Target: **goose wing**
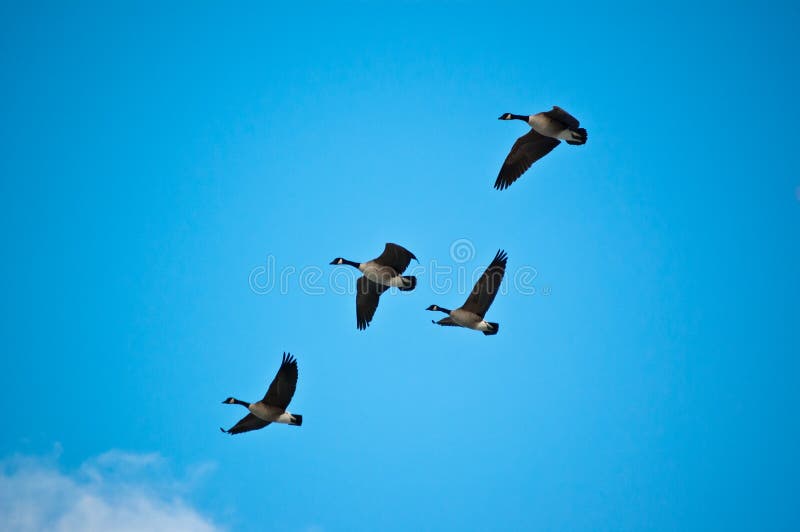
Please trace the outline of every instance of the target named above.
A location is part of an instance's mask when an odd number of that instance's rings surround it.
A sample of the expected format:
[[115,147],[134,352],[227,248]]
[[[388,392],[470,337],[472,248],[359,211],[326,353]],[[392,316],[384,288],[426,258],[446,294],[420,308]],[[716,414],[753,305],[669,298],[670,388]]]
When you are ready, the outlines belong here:
[[471,293],[462,307],[465,310],[473,312],[483,318],[494,300],[501,284],[505,272],[507,260],[507,255],[503,250],[499,250],[492,262],[484,272],[476,283]]
[[518,138],[512,147],[503,164],[494,185],[494,189],[503,190],[507,188],[527,171],[533,163],[549,153],[561,142],[557,139],[544,136],[531,129],[528,133]]
[[373,282],[363,276],[357,280],[356,307],[357,327],[360,331],[366,329],[373,317],[377,308],[380,295],[389,288]]
[[552,119],[556,120],[566,125],[571,129],[577,129],[580,125],[578,120],[563,109],[557,106],[553,106],[553,110],[543,113]]
[[249,413],[244,417],[231,428],[227,430],[220,428],[220,430],[229,434],[237,434],[254,430],[260,429],[270,424],[270,422],[265,421],[257,417],[251,413]]
[[265,405],[281,408],[283,411],[287,408],[295,392],[298,376],[298,369],[296,359],[290,354],[284,353],[281,365],[262,401]]
[[434,321],[432,320],[433,323],[443,326],[459,326],[452,318],[448,316],[438,321]]
[[382,254],[373,261],[379,264],[391,267],[399,274],[403,273],[410,263],[411,259],[417,260],[414,254],[405,248],[393,243],[386,243],[385,248]]

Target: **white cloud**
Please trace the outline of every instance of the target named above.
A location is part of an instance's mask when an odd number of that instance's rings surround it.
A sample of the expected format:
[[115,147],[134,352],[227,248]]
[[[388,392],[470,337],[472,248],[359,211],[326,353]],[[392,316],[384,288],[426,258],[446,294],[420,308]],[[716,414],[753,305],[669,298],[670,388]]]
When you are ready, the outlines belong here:
[[137,454],[113,450],[86,461],[75,473],[63,473],[58,466],[57,457],[16,457],[0,462],[0,520],[4,531],[22,532],[48,530],[59,532],[71,532],[185,531],[208,532],[222,530],[212,521],[185,502],[181,496],[186,494],[194,482],[213,466],[203,465],[195,468],[187,480],[178,480],[170,472],[167,462],[157,453]]

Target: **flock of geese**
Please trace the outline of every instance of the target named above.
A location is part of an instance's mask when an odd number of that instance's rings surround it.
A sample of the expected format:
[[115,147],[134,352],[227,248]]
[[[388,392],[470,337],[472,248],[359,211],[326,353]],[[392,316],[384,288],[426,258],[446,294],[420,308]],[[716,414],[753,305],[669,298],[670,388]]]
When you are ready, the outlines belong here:
[[[532,164],[552,151],[562,140],[571,145],[581,145],[587,142],[587,132],[573,116],[557,105],[548,111],[530,115],[502,114],[499,120],[523,120],[530,126],[530,131],[515,141],[500,170],[493,188],[500,190],[506,189],[524,174]],[[352,266],[362,273],[357,282],[356,299],[356,325],[359,330],[366,330],[375,315],[380,296],[392,286],[402,291],[412,291],[417,285],[416,277],[402,275],[415,255],[407,249],[394,243],[387,243],[381,255],[372,260],[361,263],[338,257],[329,264]],[[251,403],[230,397],[224,400],[223,404],[238,404],[248,409],[249,413],[228,430],[220,428],[223,433],[236,434],[260,429],[272,423],[280,423],[297,426],[302,425],[303,415],[289,413],[287,409],[296,389],[298,374],[297,360],[290,354],[284,353],[278,372],[261,400]],[[463,327],[479,331],[486,335],[496,335],[500,329],[497,322],[488,322],[484,318],[494,300],[504,276],[508,257],[504,250],[499,250],[490,264],[478,280],[463,305],[453,310],[433,304],[425,310],[443,313],[447,316],[433,323],[443,326]]]

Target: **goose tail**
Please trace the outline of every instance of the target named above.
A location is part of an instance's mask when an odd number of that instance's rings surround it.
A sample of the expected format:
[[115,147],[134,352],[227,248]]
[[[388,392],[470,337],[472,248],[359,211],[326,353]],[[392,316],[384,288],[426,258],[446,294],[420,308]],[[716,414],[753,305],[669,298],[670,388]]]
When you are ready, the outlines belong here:
[[488,322],[489,327],[490,325],[490,330],[484,331],[482,331],[484,335],[494,335],[498,333],[499,331],[499,323],[493,322]]
[[295,426],[302,426],[303,416],[298,414],[292,414],[291,416],[291,420],[289,424]]
[[588,136],[586,129],[582,128],[578,128],[570,131],[572,138],[566,141],[568,144],[575,145],[582,145],[586,143]]
[[417,278],[414,276],[405,276],[401,279],[403,279],[403,286],[399,287],[399,290],[404,291],[411,291],[416,287],[417,283]]

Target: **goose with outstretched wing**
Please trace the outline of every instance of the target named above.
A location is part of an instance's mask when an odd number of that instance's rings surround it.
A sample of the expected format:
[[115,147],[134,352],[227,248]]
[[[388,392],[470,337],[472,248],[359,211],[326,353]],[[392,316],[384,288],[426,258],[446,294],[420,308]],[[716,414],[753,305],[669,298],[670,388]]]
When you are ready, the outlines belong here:
[[376,311],[380,297],[389,287],[396,287],[402,291],[412,291],[416,286],[417,280],[415,276],[402,276],[412,259],[417,260],[414,254],[405,248],[393,243],[386,243],[383,253],[378,257],[368,262],[360,263],[348,260],[340,257],[333,260],[330,265],[348,265],[356,268],[364,274],[357,280],[356,306],[357,328],[362,331],[368,327]]
[[495,299],[504,276],[507,262],[507,255],[503,250],[499,250],[491,263],[478,280],[464,304],[459,308],[452,310],[436,305],[429,306],[426,310],[444,312],[449,316],[433,323],[444,326],[458,326],[480,331],[485,335],[495,335],[499,330],[499,324],[495,322],[488,322],[483,318]]
[[533,163],[545,156],[557,146],[563,140],[572,145],[581,145],[586,143],[588,136],[586,129],[580,127],[579,121],[560,107],[554,106],[552,110],[531,115],[518,115],[510,113],[505,113],[498,118],[502,120],[524,120],[532,130],[517,139],[502,166],[495,183],[494,188],[500,190],[506,189],[529,169]]
[[296,359],[290,354],[284,353],[281,365],[266,394],[260,401],[250,403],[231,397],[224,400],[223,404],[236,404],[246,407],[250,412],[231,428],[227,430],[220,428],[220,430],[229,434],[237,434],[263,428],[273,422],[297,426],[302,426],[303,415],[289,413],[287,408],[295,392],[298,376],[298,369]]

